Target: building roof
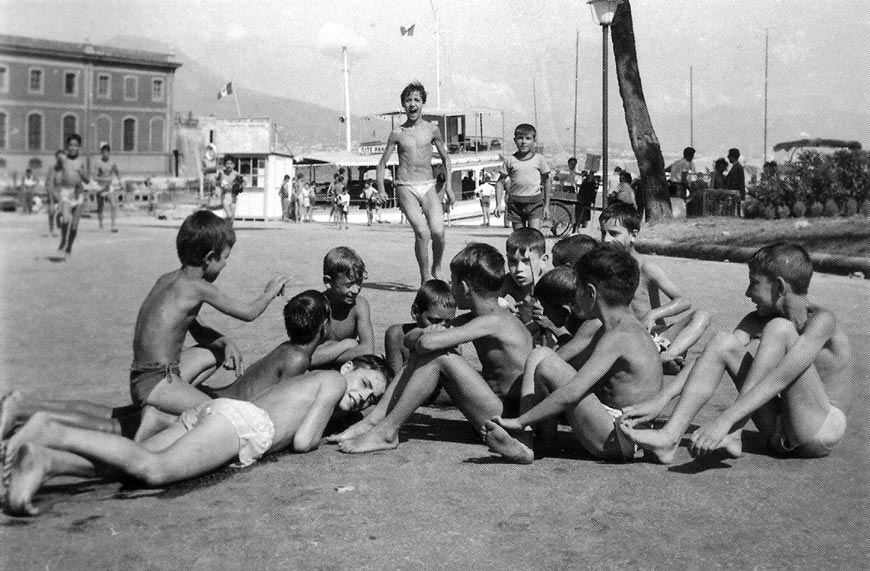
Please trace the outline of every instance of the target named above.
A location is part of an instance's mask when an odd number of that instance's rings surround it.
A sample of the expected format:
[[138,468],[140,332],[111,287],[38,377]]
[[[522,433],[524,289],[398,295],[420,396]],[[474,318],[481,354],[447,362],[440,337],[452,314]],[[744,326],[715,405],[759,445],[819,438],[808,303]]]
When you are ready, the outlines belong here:
[[804,139],[793,141],[777,143],[773,148],[774,152],[783,151],[788,151],[795,148],[808,147],[820,147],[843,148],[854,150],[861,150],[861,144],[857,141],[849,141],[833,139],[814,138],[816,139]]
[[0,53],[5,54],[71,60],[97,62],[107,64],[121,64],[133,66],[157,68],[173,70],[181,66],[179,62],[172,61],[173,54],[121,48],[83,43],[57,41],[37,38],[4,34],[0,34]]

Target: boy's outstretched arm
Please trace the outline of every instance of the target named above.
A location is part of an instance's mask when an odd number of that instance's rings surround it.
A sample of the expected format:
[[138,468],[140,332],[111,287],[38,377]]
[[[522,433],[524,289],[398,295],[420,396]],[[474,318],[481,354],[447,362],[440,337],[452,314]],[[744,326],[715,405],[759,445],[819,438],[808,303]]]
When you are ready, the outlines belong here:
[[382,200],[386,201],[388,198],[384,184],[384,175],[387,164],[392,155],[394,147],[397,143],[396,131],[390,133],[385,149],[382,154],[381,158],[376,168],[376,182],[378,190],[381,196]]
[[523,428],[536,423],[546,418],[553,417],[575,405],[586,395],[588,391],[608,373],[618,358],[622,356],[625,349],[620,345],[626,341],[619,336],[614,336],[610,338],[603,338],[594,352],[572,379],[551,393],[539,404],[516,419],[511,424],[517,424],[516,428]]
[[[780,393],[803,374],[813,363],[825,344],[829,341],[836,331],[835,316],[827,310],[818,313],[808,322],[806,328],[776,367],[753,385],[757,378],[758,372],[750,369],[745,383],[753,388],[738,396],[737,400],[713,421],[699,429],[693,435],[694,447],[702,451],[716,448],[735,424],[749,416]],[[793,327],[782,318],[771,322],[765,329],[765,333],[769,333],[771,327],[784,326]]]
[[297,452],[306,452],[316,449],[321,444],[323,433],[329,421],[336,406],[343,396],[346,389],[346,380],[338,373],[331,370],[315,373],[320,377],[316,395],[302,423],[293,437],[293,450]]
[[223,367],[229,370],[234,370],[237,378],[244,374],[244,369],[241,351],[233,341],[228,337],[209,327],[202,324],[198,319],[194,319],[189,327],[188,331],[198,344],[218,351],[222,353],[224,358]]
[[430,326],[419,337],[415,345],[415,352],[420,355],[427,353],[455,347],[463,343],[471,342],[482,337],[496,335],[503,329],[502,319],[494,315],[482,315],[474,318],[464,324],[446,328],[442,325]]
[[444,168],[445,176],[445,191],[448,203],[452,205],[455,201],[455,197],[452,188],[451,163],[449,154],[444,144],[442,135],[439,128],[437,126],[433,126],[434,130],[432,142],[435,146],[442,160],[442,164]]
[[275,277],[267,283],[262,294],[251,302],[244,302],[231,298],[211,283],[201,281],[201,299],[222,313],[247,322],[253,321],[263,313],[273,299],[282,293],[288,278],[283,275]]
[[592,342],[599,331],[602,325],[601,321],[597,319],[590,319],[582,323],[571,340],[560,347],[556,350],[556,354],[564,361],[569,362],[585,350]]
[[650,281],[671,300],[667,303],[657,308],[651,308],[649,312],[641,318],[641,322],[649,331],[653,328],[657,321],[666,317],[671,317],[689,310],[692,306],[691,302],[678,287],[665,273],[661,268],[654,264],[644,260],[644,268]]

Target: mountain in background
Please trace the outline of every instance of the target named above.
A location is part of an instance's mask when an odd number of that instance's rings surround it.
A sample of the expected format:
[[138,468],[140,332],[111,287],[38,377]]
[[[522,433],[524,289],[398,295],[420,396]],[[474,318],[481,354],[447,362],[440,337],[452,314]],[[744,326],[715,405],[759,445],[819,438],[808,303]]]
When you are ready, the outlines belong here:
[[[277,125],[279,135],[289,147],[295,151],[303,149],[314,150],[318,149],[345,148],[345,124],[339,121],[344,112],[323,106],[290,98],[264,93],[233,81],[234,95],[217,100],[217,94],[231,78],[224,77],[204,65],[177,51],[173,59],[183,65],[175,72],[174,87],[174,109],[176,113],[185,116],[191,111],[194,117],[211,115],[217,118],[237,118],[234,97],[238,97],[239,106],[243,117],[258,118],[268,118]],[[368,119],[352,116],[350,120],[353,145],[357,146],[360,142],[380,139],[385,140],[390,128],[389,122],[377,119]],[[115,36],[104,43],[116,47],[169,53],[172,49],[170,45],[136,36]]]

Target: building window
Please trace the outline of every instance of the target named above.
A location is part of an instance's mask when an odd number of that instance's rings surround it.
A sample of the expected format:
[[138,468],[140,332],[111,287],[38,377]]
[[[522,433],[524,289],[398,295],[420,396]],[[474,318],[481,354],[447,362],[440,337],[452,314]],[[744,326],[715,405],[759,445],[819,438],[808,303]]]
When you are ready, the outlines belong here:
[[77,133],[77,117],[72,114],[68,114],[63,116],[62,123],[62,132],[61,147],[65,146],[68,136],[74,133]]
[[152,92],[151,97],[152,101],[163,101],[164,97],[164,80],[161,78],[154,78],[152,81]]
[[239,157],[237,166],[238,172],[244,176],[247,184],[252,188],[265,188],[265,159],[252,157]]
[[7,147],[6,141],[7,125],[7,114],[4,112],[0,112],[0,149],[6,149]]
[[162,152],[164,151],[164,120],[159,117],[153,117],[149,123],[149,147],[151,151]]
[[112,125],[112,121],[110,117],[106,115],[101,115],[96,118],[95,138],[93,148],[97,149],[101,146],[100,143],[105,142],[112,146],[112,139],[111,135]]
[[43,118],[41,114],[33,112],[27,118],[27,149],[33,151],[40,151],[44,148],[42,142],[43,136]]
[[64,94],[73,96],[77,95],[77,80],[78,76],[77,72],[65,72],[64,77]]
[[0,92],[8,92],[8,79],[9,75],[8,66],[4,64],[0,64]]
[[43,93],[43,87],[44,71],[40,68],[30,68],[29,71],[28,92],[33,93]]
[[123,151],[136,151],[136,120],[133,118],[126,118],[123,122],[123,136],[122,147]]
[[111,97],[111,93],[110,74],[99,74],[97,78],[97,98],[103,98],[108,99]]
[[124,76],[124,100],[136,100],[138,96],[138,78],[134,76]]

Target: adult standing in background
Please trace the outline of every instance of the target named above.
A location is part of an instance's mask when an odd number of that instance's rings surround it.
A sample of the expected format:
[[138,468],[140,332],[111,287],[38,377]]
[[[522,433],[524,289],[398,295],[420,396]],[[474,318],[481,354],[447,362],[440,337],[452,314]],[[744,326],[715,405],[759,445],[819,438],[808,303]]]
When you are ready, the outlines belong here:
[[741,201],[745,199],[746,192],[745,179],[745,175],[743,167],[739,161],[740,151],[736,148],[731,148],[728,153],[727,158],[731,166],[725,180],[725,188],[729,190],[735,190],[740,192],[740,197]]
[[688,194],[690,180],[695,173],[695,167],[693,163],[693,159],[696,151],[693,147],[686,147],[683,152],[683,158],[679,159],[664,169],[671,174],[670,185],[672,189],[672,194],[679,198],[686,199]]
[[279,193],[282,209],[282,222],[290,222],[289,207],[289,202],[291,179],[290,174],[285,174],[281,185],[279,189]]

